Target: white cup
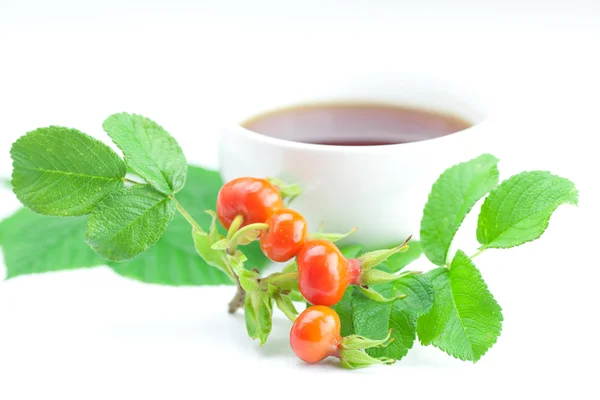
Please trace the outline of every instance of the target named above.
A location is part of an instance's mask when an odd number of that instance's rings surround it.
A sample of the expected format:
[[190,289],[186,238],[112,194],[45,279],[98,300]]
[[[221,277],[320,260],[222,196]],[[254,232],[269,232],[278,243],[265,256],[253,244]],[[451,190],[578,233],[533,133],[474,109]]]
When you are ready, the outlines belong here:
[[[274,95],[254,110],[248,109],[240,117],[223,130],[220,147],[220,171],[225,181],[243,176],[274,177],[301,185],[303,192],[291,205],[306,217],[310,231],[316,231],[322,223],[326,232],[345,232],[356,226],[358,230],[347,241],[371,247],[400,243],[411,234],[418,239],[423,208],[433,183],[445,169],[459,162],[468,160],[490,150],[493,125],[489,123],[490,110],[481,97],[465,87],[435,78],[405,73],[355,77],[322,83],[312,88],[302,87],[302,93],[295,98],[289,91],[278,98]],[[417,142],[377,146],[332,146],[284,140],[251,131],[241,126],[242,122],[267,111],[296,104],[322,103],[331,101],[387,103],[422,108],[458,116],[472,123],[472,127],[446,136]]]

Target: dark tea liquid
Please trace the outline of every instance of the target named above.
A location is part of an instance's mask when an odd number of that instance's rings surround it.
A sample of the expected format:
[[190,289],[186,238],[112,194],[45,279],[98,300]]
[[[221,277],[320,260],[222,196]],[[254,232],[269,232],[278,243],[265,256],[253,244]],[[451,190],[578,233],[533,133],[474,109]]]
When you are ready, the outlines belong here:
[[248,129],[261,134],[282,139],[300,142],[330,145],[357,146],[368,146],[407,143],[436,138],[463,130],[474,125],[458,116],[439,113],[430,110],[386,104],[366,103],[324,103],[285,108],[262,114],[245,121],[242,125]]

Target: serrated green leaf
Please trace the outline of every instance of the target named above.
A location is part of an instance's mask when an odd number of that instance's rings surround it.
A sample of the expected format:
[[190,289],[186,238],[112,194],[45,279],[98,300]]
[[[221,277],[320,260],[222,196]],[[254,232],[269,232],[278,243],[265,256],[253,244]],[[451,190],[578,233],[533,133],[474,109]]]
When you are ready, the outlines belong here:
[[187,174],[187,164],[184,154],[176,140],[165,130],[161,126],[149,119],[139,115],[125,113],[113,114],[105,120],[103,124],[104,129],[114,142],[123,152],[127,166],[158,190],[168,195],[179,192],[184,186]]
[[[161,239],[146,252],[132,260],[125,262],[109,264],[114,271],[124,276],[148,283],[179,286],[233,284],[231,280],[219,270],[208,265],[196,252],[190,232],[192,227],[178,212]],[[183,190],[176,195],[177,199],[183,206],[202,227],[208,229],[211,223],[211,216],[204,211],[214,209],[218,192],[223,183],[218,172],[197,167],[189,166],[187,181]],[[243,251],[249,260],[245,263],[247,268],[264,268],[268,263],[261,250],[258,242],[243,247]]]
[[434,297],[434,290],[432,284],[426,275],[418,274],[420,275],[408,275],[396,281],[394,287],[396,292],[405,293],[407,297],[396,302],[397,307],[415,314],[417,315],[421,315],[429,312],[433,305]]
[[158,241],[173,218],[176,208],[173,199],[157,191],[149,185],[136,185],[112,193],[96,206],[87,223],[86,242],[103,257],[112,261],[122,261],[130,259],[147,250]]
[[[417,315],[407,310],[402,300],[398,300],[392,303],[378,303],[367,298],[358,291],[354,291],[352,298],[352,314],[354,330],[356,334],[372,339],[383,339],[387,336],[390,329],[392,329],[393,342],[385,348],[374,348],[365,350],[371,357],[387,357],[399,360],[405,356],[412,347],[416,336],[416,327]],[[385,297],[392,297],[395,292],[393,283],[372,286]]]
[[123,186],[123,179],[126,173],[125,165],[118,155],[103,143],[77,130],[63,127],[52,126],[32,131],[21,137],[12,145],[11,154],[13,161],[12,183],[14,192],[22,203],[29,208],[41,214],[60,216],[78,216],[90,213],[98,202],[111,192]]
[[421,343],[425,345],[431,344],[453,356],[462,360],[469,360],[475,362],[481,358],[496,341],[501,332],[503,318],[500,307],[489,291],[480,273],[467,255],[463,251],[458,251],[451,264],[450,269],[440,268],[431,271],[427,274],[434,287],[434,303],[430,312],[419,319],[418,326],[418,333]]
[[384,348],[374,348],[366,350],[368,354],[374,357],[387,357],[399,360],[405,356],[412,347],[416,336],[416,326],[418,316],[428,312],[433,304],[433,288],[427,277],[420,275],[408,275],[395,282],[381,285],[371,286],[385,297],[392,297],[399,292],[408,295],[403,299],[397,300],[392,303],[379,303],[368,299],[358,290],[353,290],[352,301],[352,314],[354,333],[373,339],[385,339],[391,328],[394,340],[390,345]]
[[228,285],[232,284],[231,280],[219,270],[210,266],[195,252],[189,224],[181,215],[176,214],[166,231],[156,244],[147,251],[132,260],[124,262],[108,262],[109,266],[117,273],[123,276],[147,283],[176,286],[219,285],[223,284]]
[[497,188],[492,191],[482,206],[478,221],[477,240],[482,244],[482,248],[510,248],[537,239],[543,234],[547,227],[551,216],[558,206],[562,204],[578,204],[578,192],[573,183],[567,179],[556,176],[544,171],[533,171],[518,174],[501,183]]
[[[87,218],[71,217],[51,217],[38,214],[22,208],[16,214],[0,223],[4,260],[10,277],[20,275],[101,265],[107,263],[84,242]],[[147,283],[178,286],[189,285],[207,285],[232,284],[231,280],[220,271],[207,265],[195,252],[188,222],[177,213],[165,233],[157,243],[147,251],[130,261],[115,263],[110,261],[109,265],[117,274]],[[203,210],[213,207],[222,181],[217,172],[196,167],[190,166],[186,187],[177,195],[178,199],[202,226],[209,226],[210,216]],[[257,242],[243,248],[248,258],[247,266],[262,269],[268,262],[262,253]],[[35,242],[29,239],[35,237]]]
[[406,252],[397,253],[391,256],[386,260],[385,264],[387,268],[388,272],[394,273],[398,272],[411,263],[416,260],[421,256],[422,252],[421,245],[419,241],[415,240],[411,240],[408,244],[409,248]]
[[273,299],[267,295],[267,293],[258,290],[246,293],[244,309],[245,318],[247,331],[249,336],[254,339],[259,339],[261,345],[265,344],[272,328]]
[[343,337],[351,335],[355,333],[353,324],[352,305],[353,292],[356,290],[356,286],[350,285],[346,290],[341,300],[336,304],[332,308],[336,311],[339,316],[341,324],[341,334]]
[[350,259],[355,258],[359,255],[362,250],[362,246],[358,245],[352,245],[341,248],[340,247],[340,251],[345,258]]
[[433,186],[424,209],[420,232],[421,245],[424,253],[432,263],[442,266],[446,264],[450,245],[458,229],[466,216],[479,199],[486,195],[497,183],[499,174],[497,167],[498,159],[491,155],[485,154],[471,160],[458,164],[446,170],[438,179]]
[[104,264],[106,262],[84,242],[86,223],[86,217],[62,217],[44,216],[24,208],[18,211],[10,217],[0,223],[0,232],[3,238],[2,244],[5,264],[7,268],[6,279],[23,275],[79,268],[93,267]]

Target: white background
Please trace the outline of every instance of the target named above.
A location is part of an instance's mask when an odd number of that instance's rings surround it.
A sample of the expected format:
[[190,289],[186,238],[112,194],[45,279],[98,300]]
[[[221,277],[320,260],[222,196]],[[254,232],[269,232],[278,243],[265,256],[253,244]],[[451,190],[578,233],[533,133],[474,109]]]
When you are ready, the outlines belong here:
[[[37,1],[0,0],[0,176],[10,175],[9,147],[15,139],[31,129],[52,124],[71,126],[102,138],[101,121],[113,111],[141,112],[165,126],[180,141],[190,162],[216,167],[217,128],[239,108],[280,87],[301,85],[327,73],[343,74],[352,71],[415,71],[475,84],[502,110],[505,137],[498,151],[504,155],[500,167],[503,178],[524,169],[546,169],[574,180],[580,190],[580,206],[559,208],[542,240],[515,249],[485,253],[476,262],[504,311],[505,321],[499,342],[475,365],[454,360],[434,348],[417,346],[397,365],[349,372],[328,363],[307,367],[294,357],[286,342],[290,323],[277,315],[269,343],[261,349],[246,337],[242,315],[229,316],[224,308],[232,293],[230,287],[174,288],[146,285],[116,276],[105,268],[24,277],[0,283],[0,399],[188,399],[230,395],[236,398],[356,396],[372,392],[372,398],[491,398],[511,396],[598,398],[598,262],[598,145],[594,143],[599,132],[600,11],[596,1],[332,1],[137,1],[133,2]],[[19,206],[10,191],[1,191],[2,214],[7,216]]]

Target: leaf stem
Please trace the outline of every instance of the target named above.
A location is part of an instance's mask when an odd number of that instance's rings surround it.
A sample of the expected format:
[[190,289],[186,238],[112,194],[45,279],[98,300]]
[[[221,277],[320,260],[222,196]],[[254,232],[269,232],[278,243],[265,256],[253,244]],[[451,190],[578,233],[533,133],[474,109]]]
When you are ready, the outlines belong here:
[[471,256],[470,259],[473,259],[482,253],[487,249],[485,248],[483,248],[481,249]]
[[194,219],[184,208],[177,200],[174,196],[170,196],[174,201],[177,209],[180,213],[192,226],[195,230],[201,233],[205,232],[204,231]]

